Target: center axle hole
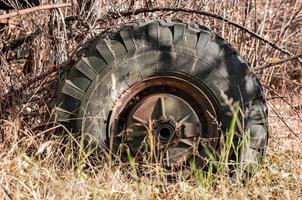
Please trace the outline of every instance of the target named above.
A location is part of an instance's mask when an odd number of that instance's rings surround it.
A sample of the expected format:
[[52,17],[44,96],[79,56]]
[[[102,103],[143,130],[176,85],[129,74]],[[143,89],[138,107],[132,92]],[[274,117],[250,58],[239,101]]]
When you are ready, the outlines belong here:
[[158,139],[162,142],[167,142],[173,137],[174,131],[173,127],[169,125],[162,125],[158,127],[156,133],[157,131],[158,137]]
[[171,132],[170,128],[164,127],[162,128],[161,128],[159,133],[161,138],[165,138],[166,139],[170,137],[172,133]]

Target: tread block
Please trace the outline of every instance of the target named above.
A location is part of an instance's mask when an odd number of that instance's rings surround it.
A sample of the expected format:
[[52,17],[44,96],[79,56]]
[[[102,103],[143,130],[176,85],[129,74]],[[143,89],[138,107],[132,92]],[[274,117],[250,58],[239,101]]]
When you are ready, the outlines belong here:
[[266,148],[267,134],[266,135],[267,131],[264,125],[257,124],[257,125],[254,124],[250,126],[250,138],[249,147],[259,149],[264,149]]
[[83,57],[82,59],[78,61],[78,62],[75,66],[75,68],[83,74],[88,78],[91,80],[94,80],[96,78],[97,74],[97,72],[95,70],[90,64],[86,57]]
[[203,31],[202,30],[199,34],[198,41],[196,45],[198,55],[199,54],[200,54],[205,51],[207,47],[211,41],[212,35],[207,32]]
[[65,81],[64,85],[62,89],[62,93],[63,93],[72,97],[79,100],[83,100],[82,99],[84,95],[84,91],[77,87],[73,82],[69,80],[65,80]]
[[150,45],[157,46],[158,46],[159,42],[159,25],[157,21],[154,22],[149,24],[148,26],[147,33],[148,31],[149,42],[152,44]]
[[260,162],[261,158],[261,152],[255,149],[247,147],[244,147],[241,152],[240,160],[241,164],[243,164],[244,169],[250,172],[254,171],[255,166]]
[[222,48],[219,44],[212,40],[212,41],[209,42],[207,46],[205,54],[208,56],[206,57],[211,57],[215,59],[216,59],[216,58],[219,54],[222,49]]
[[114,62],[115,58],[110,48],[107,43],[106,43],[104,39],[103,39],[99,41],[97,45],[96,43],[96,48],[101,55],[104,59],[107,64],[108,65]]
[[87,63],[98,73],[99,73],[104,70],[108,66],[106,62],[102,57],[99,52],[95,47],[90,47],[84,54],[84,55],[86,58]]
[[189,29],[185,30],[183,42],[186,47],[193,49],[195,49],[197,42],[197,36],[196,32],[194,32],[191,30],[187,30]]
[[130,29],[125,29],[127,30],[122,30],[119,32],[120,38],[121,36],[122,41],[126,48],[128,52],[132,52],[134,53],[136,48],[133,37],[130,31]]
[[187,29],[195,34],[199,33],[201,31],[199,27],[197,26],[199,25],[194,24],[193,25],[189,25]]
[[253,119],[254,123],[256,122],[259,123],[263,123],[263,119],[265,115],[265,114],[267,111],[265,104],[266,103],[258,100],[255,100],[254,103],[251,108],[247,111],[248,113],[246,114],[246,118],[251,119]]
[[167,18],[168,19],[159,20],[159,22],[161,26],[170,27],[174,25],[174,24],[171,19]]
[[174,27],[174,44],[180,44],[182,43],[184,39],[185,29],[186,26],[183,24],[175,24]]
[[92,81],[88,78],[81,72],[74,68],[72,68],[68,76],[69,78],[67,79],[71,80],[73,84],[77,86],[80,90],[85,91],[86,91],[89,86],[90,85]]
[[68,111],[60,107],[56,107],[58,106],[54,107],[54,111],[56,115],[56,120],[59,122],[69,121],[71,120],[71,116],[75,115],[74,114],[74,113]]
[[123,43],[119,41],[115,40],[111,40],[110,43],[111,48],[113,51],[116,59],[118,60],[122,60],[128,56],[129,56],[127,52],[127,50]]
[[167,27],[160,27],[159,32],[159,44],[165,46],[171,47],[171,46],[173,42],[173,36],[171,30]]

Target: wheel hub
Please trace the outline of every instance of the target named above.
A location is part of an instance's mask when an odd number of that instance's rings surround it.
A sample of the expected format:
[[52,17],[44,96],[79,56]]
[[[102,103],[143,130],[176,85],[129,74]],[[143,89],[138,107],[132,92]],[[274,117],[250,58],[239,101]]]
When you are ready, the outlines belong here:
[[166,144],[170,142],[174,138],[176,130],[176,125],[172,120],[168,120],[164,119],[163,120],[155,121],[153,123],[154,131],[158,142],[159,142],[162,144]]
[[[146,161],[146,157],[156,163],[160,163],[165,166],[177,166],[185,164],[190,159],[196,156],[203,157],[201,150],[204,144],[205,139],[213,139],[209,143],[214,149],[217,145],[219,131],[211,118],[217,117],[214,107],[209,98],[198,88],[189,82],[179,78],[171,77],[156,77],[145,80],[129,88],[121,98],[117,101],[110,118],[109,128],[110,142],[110,147],[113,148],[113,152],[118,152],[119,146],[124,140],[131,152],[138,162]],[[151,153],[152,149],[155,149],[155,153]],[[150,154],[152,154],[153,158],[150,158]]]

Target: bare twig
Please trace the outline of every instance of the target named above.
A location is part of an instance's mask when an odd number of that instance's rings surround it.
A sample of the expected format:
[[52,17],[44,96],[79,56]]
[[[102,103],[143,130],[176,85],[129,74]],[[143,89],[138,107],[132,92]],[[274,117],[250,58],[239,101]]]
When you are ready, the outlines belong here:
[[6,101],[13,97],[14,94],[18,94],[21,93],[27,88],[31,85],[46,78],[47,77],[52,74],[55,73],[64,67],[69,60],[64,63],[53,68],[48,70],[36,77],[30,77],[30,78],[25,80],[22,82],[21,83],[19,87],[18,86],[14,88],[13,86],[4,96],[1,97],[0,95],[0,106],[1,104],[1,100],[3,100],[3,102],[8,102]]
[[287,58],[283,59],[280,60],[275,62],[269,63],[261,67],[255,69],[255,71],[256,71],[272,67],[273,66],[274,66],[285,63],[286,62],[296,59],[301,57],[302,59],[302,51],[301,53],[291,56]]
[[275,106],[271,103],[268,103],[268,104],[271,108],[272,110],[282,122],[294,136],[296,136],[298,140],[301,140],[298,134],[299,133],[297,133],[292,129],[281,115],[277,110]]
[[[280,94],[273,89],[272,90],[269,86],[265,85],[261,85],[264,87],[275,94],[279,98],[283,101],[288,105],[291,107],[291,108],[296,114],[302,123],[302,117],[301,117],[299,112],[298,111],[286,98],[286,97],[281,96]],[[272,100],[273,98],[269,99],[266,100]]]
[[9,199],[9,200],[13,199],[9,193],[8,192],[6,188],[2,185],[0,185],[0,192],[1,190],[0,195],[2,192],[2,194],[5,199]]
[[67,60],[59,65],[57,65],[54,67],[46,71],[35,77],[29,77],[24,80],[18,85],[11,87],[7,93],[2,96],[0,96],[0,109],[1,107],[1,103],[5,103],[10,102],[11,98],[16,94],[20,94],[21,93],[32,85],[44,79],[53,74],[56,75],[56,73],[63,69],[68,64],[74,61],[74,56],[78,50],[82,45],[85,40],[86,42],[87,37],[91,32],[91,30],[90,30],[82,40],[73,51],[69,55]]
[[4,51],[8,49],[16,48],[16,47],[21,45],[22,44],[27,40],[36,36],[42,31],[38,29],[37,31],[36,29],[36,31],[25,36],[21,36],[16,38],[16,39],[3,42],[3,46],[1,50]]
[[38,11],[52,9],[59,8],[70,7],[71,5],[71,3],[60,3],[62,4],[57,4],[45,5],[37,6],[25,9],[19,10],[13,12],[7,13],[9,14],[0,15],[0,20],[4,20],[5,19],[14,17],[19,15],[23,15]]

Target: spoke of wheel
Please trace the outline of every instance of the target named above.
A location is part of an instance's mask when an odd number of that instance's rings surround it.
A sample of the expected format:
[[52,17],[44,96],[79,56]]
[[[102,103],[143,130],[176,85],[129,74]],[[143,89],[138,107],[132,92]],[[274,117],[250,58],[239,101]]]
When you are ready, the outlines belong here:
[[175,164],[178,165],[184,162],[190,155],[190,151],[192,151],[192,148],[177,147],[173,147],[167,150],[168,154],[169,157],[165,160],[169,159],[169,162],[170,166]]
[[148,127],[148,122],[145,120],[135,115],[133,115],[133,119],[140,123],[145,127]]
[[138,137],[146,136],[147,132],[148,131],[133,131],[132,129],[128,130],[130,129],[127,129],[127,133],[126,137],[130,138],[133,137],[133,138]]
[[189,146],[193,148],[195,148],[196,144],[190,140],[188,139],[181,139],[178,141]]
[[156,103],[152,112],[151,119],[159,119],[163,117],[164,118],[166,117],[165,108],[164,100],[163,97],[159,97],[156,102]]
[[183,123],[184,127],[184,132],[183,134],[185,138],[200,137],[202,133],[201,124],[199,123]]
[[145,128],[145,124],[142,124],[141,122],[139,123],[133,123],[127,127],[129,127],[129,128],[133,129],[133,127],[140,127]]
[[189,118],[191,115],[191,113],[188,114],[181,118],[178,122],[178,124],[182,124],[183,123],[188,119],[189,119]]

